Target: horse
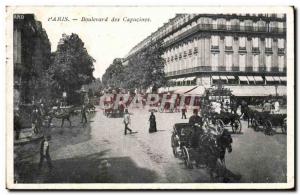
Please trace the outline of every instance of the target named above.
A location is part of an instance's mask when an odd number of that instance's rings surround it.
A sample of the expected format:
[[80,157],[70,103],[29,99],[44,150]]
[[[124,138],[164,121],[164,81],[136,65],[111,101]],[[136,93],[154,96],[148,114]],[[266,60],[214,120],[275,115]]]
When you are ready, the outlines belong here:
[[[218,160],[220,160],[222,168],[223,167],[225,171],[226,169],[225,159],[226,149],[230,154],[232,151],[232,138],[230,134],[226,128],[222,133],[218,135],[214,135],[210,133],[204,133],[199,136],[198,143],[198,148],[199,156],[203,156],[202,157],[203,162],[209,170],[210,176],[212,180],[214,178],[213,175],[215,173],[219,176],[217,171],[218,165]],[[198,160],[197,164],[200,161]]]
[[68,107],[70,108],[66,108],[59,110],[61,111],[56,111],[52,109],[50,113],[49,112],[50,118],[50,122],[51,122],[53,118],[61,119],[62,120],[61,127],[63,127],[64,123],[65,120],[69,121],[70,128],[72,126],[70,118],[72,115],[76,115],[75,108],[73,107]]

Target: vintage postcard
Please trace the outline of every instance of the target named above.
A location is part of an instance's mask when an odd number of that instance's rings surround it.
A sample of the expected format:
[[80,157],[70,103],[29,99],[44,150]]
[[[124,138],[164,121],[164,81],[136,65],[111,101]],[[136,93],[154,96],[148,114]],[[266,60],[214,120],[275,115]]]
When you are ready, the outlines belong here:
[[7,137],[6,182],[7,189],[108,189],[112,190],[149,189],[295,189],[294,68],[294,7],[260,7],[126,6],[6,6],[6,73],[7,77],[6,104]]

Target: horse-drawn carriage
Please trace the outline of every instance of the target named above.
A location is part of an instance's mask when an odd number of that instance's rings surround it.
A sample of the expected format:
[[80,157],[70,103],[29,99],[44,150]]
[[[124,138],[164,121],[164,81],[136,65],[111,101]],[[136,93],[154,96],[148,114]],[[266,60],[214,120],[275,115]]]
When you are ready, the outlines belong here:
[[287,116],[286,109],[281,109],[281,110],[277,112],[271,111],[264,111],[263,108],[251,106],[249,106],[248,111],[249,121],[251,125],[254,129],[256,131],[263,130],[265,134],[269,135],[273,135],[274,133],[274,128],[278,128],[279,127],[281,129],[282,133],[286,133],[287,129]]
[[225,88],[218,89],[214,89],[210,88],[211,89],[207,89],[203,100],[202,105],[201,113],[204,119],[204,125],[208,126],[211,125],[215,125],[217,130],[218,131],[222,132],[223,131],[225,127],[231,127],[233,133],[240,133],[242,129],[242,125],[240,120],[240,116],[236,113],[235,106],[233,106],[235,101],[233,98],[234,96],[232,95],[230,90]]
[[[192,125],[188,123],[178,123],[174,125],[174,126],[171,138],[171,144],[173,151],[174,157],[183,159],[186,167],[192,169],[194,166],[199,167],[200,164],[204,165],[210,169],[211,173],[216,169],[218,158],[221,162],[225,167],[225,155],[227,149],[230,153],[232,150],[231,144],[232,140],[231,136],[227,130],[225,130],[220,134],[213,134],[209,132],[205,132],[200,127]],[[194,133],[198,131],[200,133]]]

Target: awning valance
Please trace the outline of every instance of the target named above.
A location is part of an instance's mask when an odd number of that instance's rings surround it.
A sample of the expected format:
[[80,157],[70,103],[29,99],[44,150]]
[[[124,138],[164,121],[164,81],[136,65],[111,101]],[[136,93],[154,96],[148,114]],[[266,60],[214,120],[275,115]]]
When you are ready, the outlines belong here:
[[280,78],[275,76],[273,76],[273,79],[276,81],[280,81]]
[[263,78],[260,76],[254,76],[255,81],[263,81]]
[[277,86],[277,95],[282,96],[286,96],[287,94],[287,87],[285,86]]
[[184,81],[185,78],[180,78],[176,80],[176,82],[180,82]]
[[248,80],[246,76],[239,76],[239,80],[242,81],[247,81],[248,83]]

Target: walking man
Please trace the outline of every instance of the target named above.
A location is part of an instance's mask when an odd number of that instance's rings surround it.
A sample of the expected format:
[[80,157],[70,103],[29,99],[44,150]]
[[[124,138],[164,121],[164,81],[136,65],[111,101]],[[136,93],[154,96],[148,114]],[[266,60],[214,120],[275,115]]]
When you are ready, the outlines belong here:
[[187,109],[186,110],[186,106],[185,103],[182,109],[182,115],[181,119],[187,119],[186,115]]
[[128,127],[130,123],[130,116],[128,112],[128,109],[125,109],[124,120],[123,121],[125,126],[124,130],[124,134],[127,135],[127,130],[131,132],[129,133],[132,133],[132,130]]
[[46,159],[48,166],[49,170],[51,171],[53,167],[52,166],[51,158],[50,157],[49,151],[50,143],[49,145],[50,137],[51,136],[45,136],[42,142],[41,141],[40,152],[40,156],[39,169],[41,169],[43,164],[44,159]]
[[82,124],[84,120],[84,123],[87,123],[86,109],[86,107],[83,103],[81,111],[82,118],[81,116],[81,122]]

